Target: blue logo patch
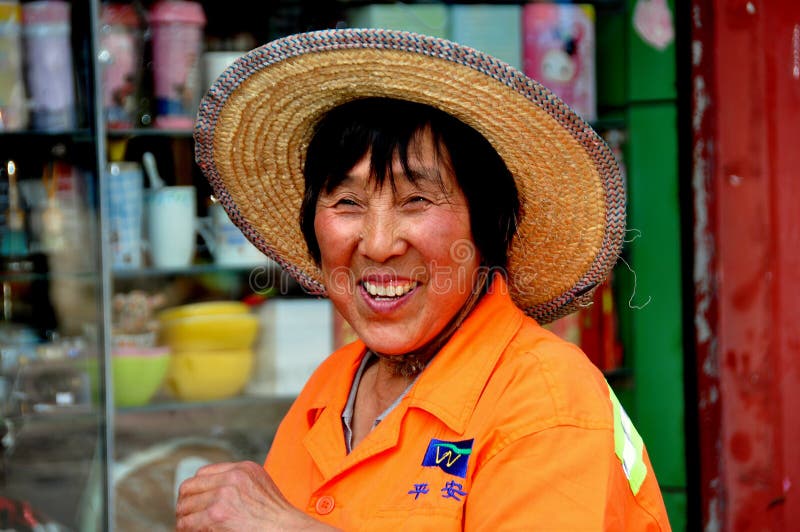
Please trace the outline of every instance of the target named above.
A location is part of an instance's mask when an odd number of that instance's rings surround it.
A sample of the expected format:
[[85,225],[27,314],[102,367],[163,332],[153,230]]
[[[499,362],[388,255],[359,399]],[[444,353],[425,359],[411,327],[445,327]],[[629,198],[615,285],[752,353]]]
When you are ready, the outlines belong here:
[[439,467],[445,472],[465,479],[469,457],[472,451],[473,439],[455,442],[450,442],[436,439],[431,439],[421,466],[434,467]]

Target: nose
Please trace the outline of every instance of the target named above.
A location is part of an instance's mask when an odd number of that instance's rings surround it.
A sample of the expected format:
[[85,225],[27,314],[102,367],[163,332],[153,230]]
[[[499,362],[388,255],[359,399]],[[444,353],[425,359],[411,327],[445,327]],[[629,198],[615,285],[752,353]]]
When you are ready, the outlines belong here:
[[360,235],[359,252],[364,256],[376,263],[384,263],[393,257],[401,256],[405,253],[408,245],[404,237],[404,223],[399,214],[390,208],[370,209],[365,218]]

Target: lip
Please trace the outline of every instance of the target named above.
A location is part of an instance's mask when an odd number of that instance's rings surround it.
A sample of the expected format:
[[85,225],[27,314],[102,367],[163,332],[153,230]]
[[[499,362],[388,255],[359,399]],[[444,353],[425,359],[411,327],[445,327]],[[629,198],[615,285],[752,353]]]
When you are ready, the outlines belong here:
[[408,277],[400,276],[394,273],[370,273],[361,277],[360,282],[370,282],[376,284],[391,284],[395,285],[412,282],[414,280]]
[[[377,300],[368,293],[362,282],[358,284],[358,289],[362,300],[369,309],[374,313],[384,315],[393,313],[408,303],[413,295],[418,291],[419,284],[401,297],[383,300]],[[396,278],[391,278],[391,281],[396,281],[399,283],[406,282]],[[370,275],[369,282],[376,282],[376,278]]]

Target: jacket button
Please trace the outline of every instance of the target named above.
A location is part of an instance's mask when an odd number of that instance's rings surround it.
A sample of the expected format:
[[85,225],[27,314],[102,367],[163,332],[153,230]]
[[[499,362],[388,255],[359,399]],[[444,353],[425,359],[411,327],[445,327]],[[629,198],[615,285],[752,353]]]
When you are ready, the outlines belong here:
[[332,512],[335,506],[335,501],[333,497],[329,495],[324,495],[317,500],[315,506],[316,512],[320,515],[326,515]]

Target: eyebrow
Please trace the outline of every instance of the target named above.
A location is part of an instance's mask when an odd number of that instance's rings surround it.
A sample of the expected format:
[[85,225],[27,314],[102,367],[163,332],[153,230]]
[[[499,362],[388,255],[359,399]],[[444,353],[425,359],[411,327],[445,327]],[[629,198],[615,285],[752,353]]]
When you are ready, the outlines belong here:
[[410,181],[415,182],[419,180],[438,183],[443,181],[439,168],[426,167],[418,168],[412,168],[409,169],[411,175],[406,176]]
[[[419,168],[409,168],[409,172],[404,171],[400,173],[392,172],[391,178],[395,179],[399,176],[413,183],[420,182],[430,182],[440,184],[444,181],[438,168],[426,166]],[[349,171],[340,176],[342,177],[336,180],[336,187],[348,184],[357,178]],[[386,178],[390,177],[387,173]]]

